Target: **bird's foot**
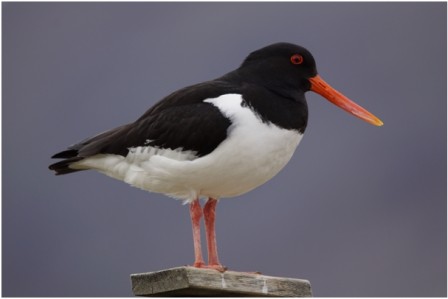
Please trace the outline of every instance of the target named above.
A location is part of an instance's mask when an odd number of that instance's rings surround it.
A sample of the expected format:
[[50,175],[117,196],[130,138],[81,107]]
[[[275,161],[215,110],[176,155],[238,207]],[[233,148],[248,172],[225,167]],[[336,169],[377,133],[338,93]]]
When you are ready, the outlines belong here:
[[214,264],[216,265],[207,265],[203,268],[209,269],[213,269],[218,271],[222,273],[223,273],[228,270],[228,268],[224,266],[219,264]]
[[219,264],[205,265],[205,263],[194,263],[193,267],[197,268],[206,269],[211,269],[216,270],[222,273],[226,271],[227,271],[227,267],[224,266]]
[[193,267],[198,268],[202,268],[207,265],[203,262],[195,262],[193,265]]

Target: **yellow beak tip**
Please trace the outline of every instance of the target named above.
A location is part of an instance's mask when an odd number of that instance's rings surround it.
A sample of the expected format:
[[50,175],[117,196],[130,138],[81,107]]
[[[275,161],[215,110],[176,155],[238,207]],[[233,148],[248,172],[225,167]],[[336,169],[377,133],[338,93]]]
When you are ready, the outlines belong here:
[[380,120],[379,119],[375,125],[381,127],[379,126],[383,126],[385,124]]

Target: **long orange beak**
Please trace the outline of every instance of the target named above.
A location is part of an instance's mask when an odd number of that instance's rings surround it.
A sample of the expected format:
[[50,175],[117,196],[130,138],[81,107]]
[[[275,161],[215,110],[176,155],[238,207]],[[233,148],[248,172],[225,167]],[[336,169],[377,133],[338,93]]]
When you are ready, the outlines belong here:
[[365,109],[355,103],[333,88],[327,83],[318,75],[309,79],[311,83],[311,90],[321,95],[334,104],[355,116],[367,122],[376,126],[382,126],[383,122]]

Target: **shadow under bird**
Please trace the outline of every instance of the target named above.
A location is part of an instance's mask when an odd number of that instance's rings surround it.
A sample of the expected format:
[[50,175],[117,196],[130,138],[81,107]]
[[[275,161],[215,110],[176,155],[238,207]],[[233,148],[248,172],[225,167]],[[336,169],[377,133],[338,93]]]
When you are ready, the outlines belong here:
[[[252,52],[237,69],[213,80],[186,87],[172,93],[161,100],[135,121],[92,137],[71,146],[66,150],[56,154],[51,158],[64,159],[48,167],[59,175],[92,169],[141,189],[164,194],[184,201],[189,204],[193,233],[195,260],[194,267],[215,269],[225,271],[218,258],[215,230],[215,209],[219,199],[241,195],[265,183],[273,177],[287,164],[301,140],[307,126],[308,112],[305,93],[310,90],[319,94],[334,104],[365,121],[376,126],[384,124],[379,119],[334,89],[318,75],[314,58],[309,51],[300,46],[288,43],[276,43]],[[200,221],[203,216],[205,221],[208,261],[207,265],[202,256],[200,234]],[[207,199],[204,208],[200,206],[199,198]]]

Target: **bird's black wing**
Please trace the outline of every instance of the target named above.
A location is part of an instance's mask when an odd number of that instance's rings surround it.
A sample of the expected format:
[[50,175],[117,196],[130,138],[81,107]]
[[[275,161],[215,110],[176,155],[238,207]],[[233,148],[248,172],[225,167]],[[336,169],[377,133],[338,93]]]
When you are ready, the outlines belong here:
[[238,88],[228,83],[220,81],[210,81],[182,89],[164,98],[134,122],[105,132],[71,146],[66,150],[55,154],[52,158],[66,159],[48,166],[58,174],[63,174],[78,171],[69,167],[71,163],[79,161],[85,158],[99,154],[113,154],[126,156],[131,148],[141,146],[152,146],[160,148],[180,149],[187,151],[193,151],[199,157],[209,154],[227,137],[227,130],[232,122],[222,114],[218,108],[203,100],[214,98],[227,93],[238,93]]

